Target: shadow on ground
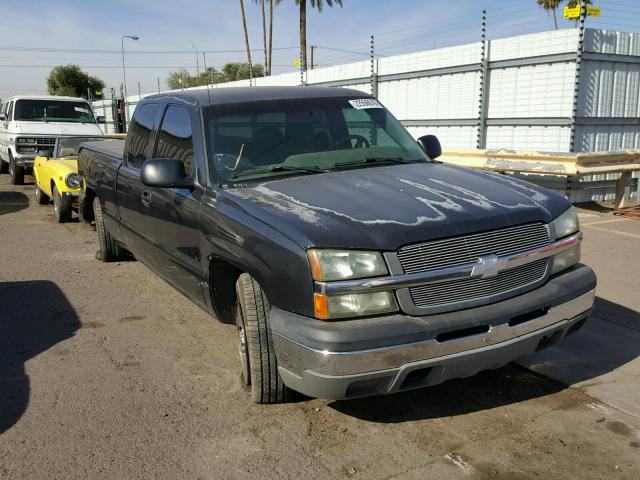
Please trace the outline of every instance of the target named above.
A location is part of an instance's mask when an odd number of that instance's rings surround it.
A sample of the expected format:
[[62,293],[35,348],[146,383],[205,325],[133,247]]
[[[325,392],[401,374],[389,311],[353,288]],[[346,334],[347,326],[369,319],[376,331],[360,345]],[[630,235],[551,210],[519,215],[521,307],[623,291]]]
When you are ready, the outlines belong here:
[[56,344],[73,336],[80,326],[80,321],[75,311],[62,292],[55,284],[49,281],[29,281],[27,282],[8,282],[0,283],[0,434],[12,427],[23,415],[29,402],[30,392],[30,383],[25,371],[25,363]]
[[486,371],[466,379],[451,380],[436,386],[390,395],[343,401],[331,402],[331,407],[345,414],[367,421],[383,423],[398,423],[463,415],[474,412],[493,409],[502,406],[556,393],[567,387],[561,384],[542,377],[515,365],[509,365],[496,370]]
[[611,213],[615,211],[615,209],[612,202],[602,202],[590,201],[588,202],[582,202],[574,204],[577,208],[591,211],[601,213]]
[[29,205],[29,200],[27,196],[21,192],[7,191],[0,191],[0,215],[17,212],[26,209]]
[[345,414],[368,421],[384,423],[397,423],[425,419],[455,416],[521,402],[555,393],[575,383],[601,376],[622,367],[640,356],[640,314],[623,306],[598,297],[592,316],[582,329],[555,345],[531,356],[521,363],[551,375],[553,379],[515,364],[511,364],[497,370],[487,371],[466,379],[452,380],[436,386],[387,396],[332,402],[331,407]]

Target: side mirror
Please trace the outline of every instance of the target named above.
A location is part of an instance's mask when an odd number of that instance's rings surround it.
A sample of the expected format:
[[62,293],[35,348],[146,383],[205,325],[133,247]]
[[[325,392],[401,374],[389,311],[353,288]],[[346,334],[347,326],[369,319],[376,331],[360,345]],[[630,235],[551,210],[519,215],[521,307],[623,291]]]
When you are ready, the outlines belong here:
[[99,124],[106,124],[106,117],[104,116],[97,116],[96,118],[96,122]]
[[7,120],[7,116],[6,113],[0,113],[0,121],[5,121]]
[[49,160],[50,152],[49,150],[42,150],[38,151],[38,156],[45,158],[45,159]]
[[433,160],[441,156],[442,152],[442,148],[440,142],[436,136],[432,135],[424,135],[417,140],[417,142],[422,149],[427,155],[431,159]]
[[186,175],[183,162],[175,159],[160,158],[146,160],[141,168],[140,177],[143,184],[150,187],[167,188],[193,188],[193,178]]

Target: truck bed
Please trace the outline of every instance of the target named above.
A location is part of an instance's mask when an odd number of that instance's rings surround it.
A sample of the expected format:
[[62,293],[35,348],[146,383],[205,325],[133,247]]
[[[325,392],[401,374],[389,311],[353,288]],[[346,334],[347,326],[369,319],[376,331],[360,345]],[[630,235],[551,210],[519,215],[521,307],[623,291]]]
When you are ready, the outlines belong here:
[[82,143],[81,149],[88,149],[117,159],[121,161],[123,157],[125,143],[124,139],[107,139],[103,140]]

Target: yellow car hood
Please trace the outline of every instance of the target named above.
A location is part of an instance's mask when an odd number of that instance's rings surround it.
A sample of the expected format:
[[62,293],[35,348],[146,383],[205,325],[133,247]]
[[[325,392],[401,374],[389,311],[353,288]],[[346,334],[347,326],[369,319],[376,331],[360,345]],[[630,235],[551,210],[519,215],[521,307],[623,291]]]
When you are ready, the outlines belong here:
[[48,165],[54,173],[53,176],[61,176],[63,181],[67,174],[72,173],[78,173],[77,159],[68,159],[62,160],[52,159],[47,162],[52,162],[51,165]]

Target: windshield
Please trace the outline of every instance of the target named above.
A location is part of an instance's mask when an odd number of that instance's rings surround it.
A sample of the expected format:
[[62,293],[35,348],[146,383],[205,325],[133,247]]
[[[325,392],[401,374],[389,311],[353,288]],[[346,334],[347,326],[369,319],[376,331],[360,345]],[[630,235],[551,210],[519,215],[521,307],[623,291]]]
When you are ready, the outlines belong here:
[[85,102],[54,100],[34,100],[26,99],[24,100],[18,100],[15,105],[14,120],[21,121],[64,122],[75,123],[95,123],[94,117],[89,105]]
[[58,139],[58,143],[57,147],[56,158],[61,158],[68,157],[77,156],[80,145],[85,142],[104,140],[104,137],[63,137]]
[[392,163],[421,162],[428,161],[417,143],[400,123],[374,99],[366,98],[353,99],[343,98],[315,98],[280,101],[271,101],[207,107],[205,111],[210,160],[221,184],[232,184],[259,181],[275,177],[323,172],[348,168],[363,168]]

